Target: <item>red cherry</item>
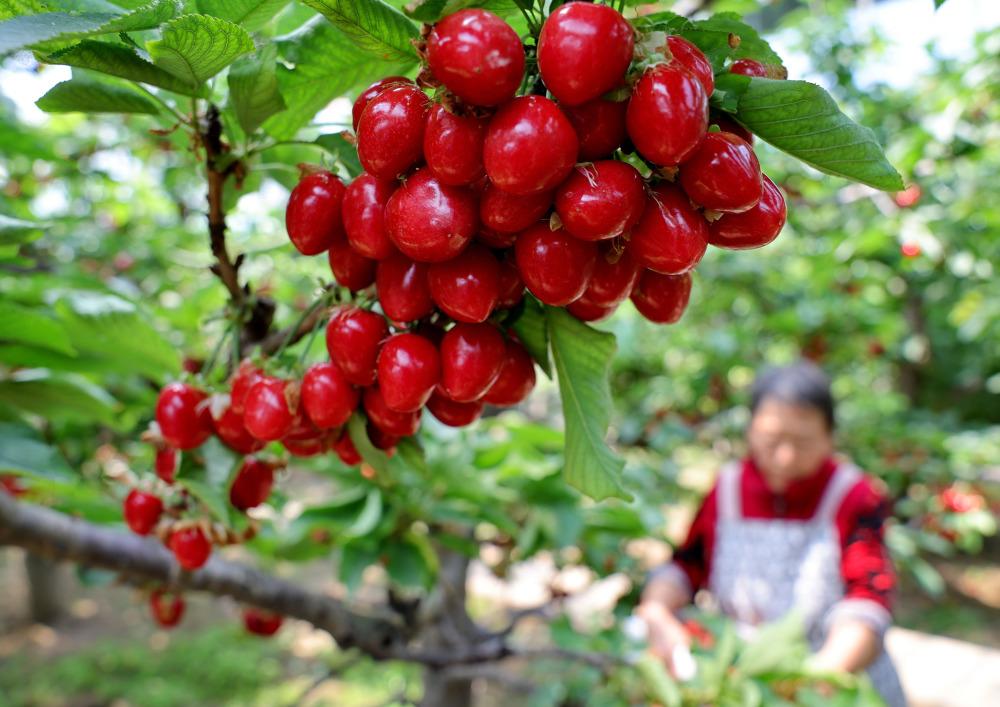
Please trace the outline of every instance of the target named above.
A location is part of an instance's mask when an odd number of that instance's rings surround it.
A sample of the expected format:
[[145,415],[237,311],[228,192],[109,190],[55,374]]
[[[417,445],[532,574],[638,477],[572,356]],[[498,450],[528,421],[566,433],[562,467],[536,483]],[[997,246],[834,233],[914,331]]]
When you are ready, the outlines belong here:
[[356,132],[359,126],[360,120],[364,110],[372,99],[387,89],[398,85],[413,84],[412,80],[408,78],[400,76],[389,76],[373,83],[360,94],[355,101],[352,107],[352,122],[353,128]]
[[244,415],[234,411],[231,405],[226,407],[218,417],[214,418],[214,422],[217,435],[227,447],[242,454],[250,454],[265,447],[267,443],[255,437],[246,427]]
[[710,63],[702,51],[688,40],[678,35],[669,35],[667,39],[667,45],[674,59],[686,68],[697,78],[704,88],[705,95],[710,97],[714,91],[714,72]]
[[382,396],[389,408],[399,412],[412,412],[420,410],[428,400],[441,378],[441,359],[436,346],[426,338],[414,333],[402,333],[390,337],[383,347],[378,358],[377,375]]
[[343,220],[348,242],[355,251],[362,256],[376,260],[381,260],[398,252],[385,231],[384,214],[386,203],[398,187],[398,181],[394,179],[379,179],[363,172],[346,189],[343,202]]
[[215,432],[205,393],[185,383],[173,382],[162,388],[157,401],[155,415],[161,434],[168,445],[184,451],[193,449],[204,443]]
[[692,281],[689,271],[679,275],[666,275],[647,270],[643,275],[631,296],[631,300],[637,309],[646,319],[659,324],[671,324],[679,321],[687,305],[690,296]]
[[293,244],[303,255],[312,256],[323,252],[336,242],[343,240],[345,236],[341,212],[345,186],[336,176],[328,172],[316,172],[305,177],[293,188],[286,210],[286,228]]
[[564,306],[579,298],[589,283],[595,269],[598,251],[597,244],[576,239],[563,229],[551,230],[548,223],[542,222],[520,233],[515,246],[515,254],[518,270],[529,291],[542,302],[555,306]]
[[176,449],[170,448],[166,448],[157,450],[154,463],[154,469],[157,476],[166,483],[173,483],[178,465],[178,453]]
[[730,73],[753,77],[767,78],[768,74],[766,65],[755,60],[749,59],[740,59],[733,62],[730,68]]
[[576,106],[559,105],[561,109],[572,125],[578,137],[579,147],[578,161],[584,162],[607,158],[622,145],[626,137],[626,116],[628,101],[612,101],[601,98],[598,98]]
[[378,385],[364,389],[362,397],[362,403],[369,421],[382,431],[400,437],[414,435],[420,426],[420,411],[402,412],[391,409],[387,404]]
[[644,270],[627,251],[617,249],[613,243],[602,247],[593,276],[582,297],[595,306],[606,308],[619,304],[629,297]]
[[262,377],[248,390],[244,411],[244,423],[248,431],[260,440],[269,441],[279,440],[289,432],[294,424],[298,407],[297,392],[289,389],[289,381],[268,377]]
[[329,435],[324,431],[317,428],[309,422],[310,427],[309,431],[298,435],[291,433],[280,440],[287,451],[294,456],[302,458],[313,457],[328,453],[331,448],[331,440]]
[[499,290],[500,294],[495,309],[508,309],[514,307],[524,298],[525,286],[518,270],[513,250],[508,252],[500,264]]
[[690,158],[702,143],[708,128],[708,99],[701,84],[695,76],[678,62],[656,65],[648,69],[636,85],[630,100],[626,118],[628,135],[642,156],[658,165],[678,165]]
[[506,233],[493,230],[480,225],[474,240],[490,249],[501,250],[507,249],[513,246],[516,240],[517,232]]
[[459,187],[443,184],[425,167],[410,176],[388,201],[385,216],[387,233],[394,244],[404,255],[421,262],[439,262],[450,259],[462,251],[475,235],[479,220],[478,196],[472,187]]
[[486,321],[496,306],[500,295],[500,266],[493,254],[483,245],[474,242],[460,254],[449,261],[432,264],[428,271],[428,285],[432,297],[441,310],[458,321],[474,323]]
[[741,138],[751,146],[754,144],[754,136],[748,129],[739,123],[730,115],[726,113],[710,113],[710,126],[717,126],[721,132],[726,132],[731,133]]
[[272,466],[254,457],[246,457],[235,477],[230,488],[229,498],[232,506],[240,511],[244,511],[262,504],[266,501],[272,489],[274,480],[274,470]]
[[427,404],[427,408],[437,420],[448,426],[455,427],[463,427],[473,423],[481,416],[484,406],[484,402],[478,401],[463,403],[454,401],[440,394],[433,394]]
[[262,370],[248,359],[242,359],[230,380],[230,389],[231,407],[237,413],[242,414],[244,407],[246,395],[250,388],[263,373]]
[[[536,223],[548,213],[554,201],[555,191],[550,190],[523,196],[508,194],[498,188],[491,182],[487,180],[480,202],[480,218],[483,226],[501,234],[514,234]],[[513,240],[505,245],[498,246],[482,239],[482,229],[476,237],[489,247],[508,247],[513,244]]]
[[185,602],[182,595],[168,592],[161,588],[154,591],[150,596],[150,606],[155,621],[164,628],[169,628],[177,625],[183,616],[185,609]]
[[330,246],[328,254],[328,260],[333,276],[340,285],[352,291],[357,291],[365,288],[372,284],[375,280],[377,261],[363,256],[353,249],[349,243],[345,240]]
[[498,376],[504,360],[505,346],[503,336],[493,325],[485,323],[478,324],[458,323],[444,335],[441,345],[441,389],[446,396],[457,402],[471,402],[481,397]]
[[522,344],[518,341],[512,338],[507,340],[505,348],[504,360],[499,374],[497,378],[481,399],[485,403],[501,407],[509,407],[518,404],[527,398],[535,386],[536,378],[533,359]]
[[388,88],[370,100],[361,117],[357,131],[358,157],[365,171],[379,179],[390,179],[406,173],[423,158],[423,144],[426,115],[431,102],[424,92],[415,86],[403,84]]
[[402,438],[402,435],[398,435],[387,432],[381,429],[370,420],[366,426],[366,433],[373,446],[385,452],[390,458],[396,453],[396,446]]
[[163,502],[156,495],[133,489],[127,496],[124,502],[123,511],[125,522],[134,533],[141,535],[148,535],[156,525],[163,511]]
[[212,545],[199,526],[173,532],[169,539],[169,548],[173,552],[178,563],[183,568],[189,570],[198,569],[206,563],[211,553]]
[[922,251],[921,246],[915,242],[910,241],[902,243],[900,250],[903,257],[910,258],[918,257]]
[[627,163],[611,160],[576,166],[570,176],[556,189],[555,208],[567,232],[574,237],[589,241],[596,241],[614,237],[631,228],[637,223],[642,214],[646,204],[645,182],[639,172]]
[[346,423],[358,406],[360,399],[360,391],[355,388],[344,377],[339,367],[332,363],[318,363],[311,366],[305,373],[302,380],[301,401],[305,413],[316,426],[323,429],[338,427]]
[[362,460],[354,445],[346,428],[345,428],[340,435],[332,445],[333,450],[344,464],[348,466],[354,466],[361,463]]
[[489,122],[488,118],[467,117],[459,116],[449,112],[441,105],[434,105],[428,114],[424,140],[424,153],[428,168],[442,183],[455,186],[470,185],[486,175],[482,155],[483,144]]
[[642,266],[664,274],[679,274],[693,268],[705,254],[708,242],[708,225],[701,213],[692,206],[689,199],[680,188],[668,182],[662,182],[653,187],[645,210],[639,222],[629,233],[626,249]]
[[917,184],[911,184],[902,191],[895,193],[894,200],[899,207],[904,208],[910,207],[916,204],[920,200],[922,193],[920,186]]
[[691,200],[707,209],[728,213],[744,212],[757,204],[761,196],[761,172],[759,162],[751,146],[736,135],[722,132],[709,132],[701,146],[679,169],[679,184]]
[[243,613],[243,621],[245,626],[248,631],[256,635],[267,637],[274,635],[280,628],[283,622],[283,616],[279,614],[255,607],[247,607]]
[[406,322],[420,319],[432,313],[435,307],[428,285],[428,276],[429,264],[415,261],[401,253],[379,262],[376,272],[377,295],[383,311],[393,322]]
[[709,225],[709,244],[724,249],[739,250],[757,248],[768,244],[778,236],[786,221],[787,211],[785,201],[777,186],[764,174],[762,195],[757,205],[742,213],[725,214]]
[[551,190],[568,176],[577,159],[578,140],[570,122],[552,101],[540,96],[517,96],[500,107],[491,120],[484,145],[483,154],[487,175],[497,188],[512,195],[529,195]]
[[566,308],[568,312],[581,321],[590,322],[594,322],[603,321],[609,318],[617,309],[620,303],[615,303],[609,306],[597,305],[584,293],[581,297],[569,304]]
[[633,28],[618,11],[609,6],[580,2],[570,2],[558,8],[546,19],[539,36],[537,53],[539,70],[546,87],[562,104],[578,105],[601,96],[616,87],[624,76],[633,58],[634,44]]
[[525,59],[521,41],[516,32],[498,16],[481,9],[464,9],[447,16],[435,25],[427,39],[427,60],[432,73],[453,93],[468,103],[479,106],[497,106],[512,98],[521,84],[525,66]]
[[327,348],[331,359],[339,368],[347,381],[355,385],[364,386],[372,385],[375,381],[377,356],[382,343],[389,335],[389,328],[384,318],[378,314],[355,307],[345,306],[334,313],[327,326],[326,337]]

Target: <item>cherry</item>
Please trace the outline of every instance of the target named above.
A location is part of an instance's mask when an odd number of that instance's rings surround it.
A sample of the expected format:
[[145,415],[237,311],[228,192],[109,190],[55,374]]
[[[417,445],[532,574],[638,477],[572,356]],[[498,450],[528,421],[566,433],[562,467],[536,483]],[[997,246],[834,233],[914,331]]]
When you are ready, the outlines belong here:
[[424,153],[428,168],[442,183],[455,186],[471,185],[485,175],[482,153],[483,144],[489,122],[487,118],[455,115],[440,105],[434,105],[428,113],[424,139]]
[[178,466],[178,451],[170,447],[157,450],[155,457],[154,466],[155,473],[160,479],[169,484],[173,482]]
[[242,359],[230,380],[230,404],[235,413],[243,414],[246,395],[250,388],[263,373],[261,369],[248,359]]
[[428,276],[429,264],[415,261],[400,252],[387,259],[379,262],[376,272],[376,283],[379,301],[384,312],[393,322],[406,322],[420,319],[432,313],[435,307],[428,285]]
[[553,189],[569,175],[577,158],[578,140],[570,122],[553,102],[541,96],[517,96],[501,106],[491,120],[484,143],[483,154],[487,175],[497,188],[512,195],[530,195]]
[[619,303],[615,303],[611,305],[598,305],[591,300],[585,292],[581,297],[569,304],[566,308],[568,312],[581,321],[590,322],[596,322],[606,320],[617,310]]
[[384,223],[384,213],[387,202],[398,187],[398,181],[394,179],[379,179],[367,173],[362,173],[346,188],[342,209],[344,226],[348,242],[355,251],[362,256],[376,260],[381,260],[390,256],[397,251],[386,233]]
[[525,286],[518,270],[513,251],[508,251],[504,258],[500,263],[499,290],[500,294],[495,309],[508,309],[514,307],[524,298]]
[[[628,298],[642,274],[643,268],[627,251],[618,249],[614,244],[602,245],[594,273],[582,297],[586,297],[586,301],[598,307],[607,308],[619,304]],[[577,307],[582,308],[582,304]]]
[[616,87],[624,76],[633,58],[634,46],[633,28],[618,11],[609,6],[580,2],[570,2],[558,8],[546,19],[539,36],[537,53],[539,70],[546,87],[564,105],[578,105],[601,96]]
[[373,83],[367,88],[356,98],[352,107],[352,122],[353,128],[356,132],[359,126],[360,120],[364,110],[372,99],[389,88],[399,85],[414,84],[411,79],[401,76],[389,76]]
[[493,254],[483,245],[474,242],[460,254],[449,261],[432,264],[428,271],[428,287],[435,302],[442,311],[458,321],[473,323],[485,321],[495,308],[500,296],[500,266]]
[[246,628],[251,633],[265,637],[273,636],[280,628],[283,622],[283,615],[255,607],[247,607],[243,613],[243,621]]
[[596,244],[574,238],[564,229],[552,230],[548,223],[542,222],[520,233],[514,249],[518,270],[529,291],[542,302],[555,306],[564,306],[577,299],[585,290],[595,269],[598,251]]
[[387,232],[394,245],[408,257],[421,262],[440,262],[452,258],[463,250],[476,233],[479,207],[477,194],[473,188],[452,186],[442,183],[427,168],[420,168],[388,199],[385,216]]
[[423,407],[441,379],[441,359],[436,346],[429,339],[414,333],[402,333],[390,337],[380,352],[377,367],[377,376],[384,401],[388,407],[398,412],[414,412]]
[[463,427],[473,423],[481,416],[484,406],[484,402],[476,401],[462,403],[454,401],[440,394],[433,394],[427,403],[427,407],[437,420],[448,426],[455,427]]
[[753,77],[768,78],[767,66],[760,62],[750,59],[738,59],[731,64],[730,69],[730,73]]
[[600,97],[576,106],[559,105],[570,122],[579,139],[579,153],[577,159],[581,162],[592,161],[609,157],[613,153],[622,145],[626,137],[626,116],[628,101],[611,101]]
[[726,132],[731,133],[741,138],[751,146],[754,144],[754,136],[748,129],[739,123],[729,114],[720,112],[716,113],[710,113],[709,125],[718,127],[721,132]]
[[919,256],[922,252],[920,244],[912,241],[908,241],[901,244],[900,251],[902,256],[908,258],[914,258]]
[[645,210],[639,222],[629,233],[626,249],[642,266],[664,274],[679,274],[693,268],[705,254],[708,242],[708,225],[701,213],[692,206],[689,199],[680,188],[669,182],[662,182],[653,187]]
[[378,314],[355,307],[345,306],[335,312],[327,325],[326,336],[327,347],[331,360],[338,366],[345,380],[355,385],[368,386],[374,383],[376,376],[376,364],[378,353],[382,343],[389,335],[389,328],[384,318]]
[[169,547],[181,567],[188,570],[198,569],[206,563],[211,553],[212,545],[200,527],[191,527],[186,529],[172,532],[169,539]]
[[736,135],[723,132],[709,132],[701,146],[679,169],[679,183],[691,200],[707,209],[729,213],[736,213],[748,210],[761,199],[761,172],[759,162],[751,146]]
[[[553,203],[555,194],[555,190],[547,190],[534,194],[519,196],[509,194],[499,189],[491,182],[487,180],[480,202],[480,218],[483,226],[503,234],[513,234],[525,229],[537,222],[547,214]],[[489,247],[508,247],[513,244],[513,240],[505,246],[495,246],[481,238],[482,229],[477,237]]]
[[345,186],[336,176],[329,172],[317,172],[304,177],[293,189],[286,208],[286,228],[293,245],[304,255],[311,256],[324,252],[333,244],[344,239],[344,230],[341,212]]
[[250,389],[247,394],[244,411],[244,420],[247,430],[260,440],[269,441],[278,440],[285,436],[295,423],[298,406],[298,391],[289,388],[289,381],[265,376],[258,380]]
[[513,246],[516,240],[517,232],[506,233],[494,230],[486,227],[481,224],[475,237],[475,241],[491,249],[502,250],[507,249]]
[[281,443],[291,455],[302,458],[315,457],[329,452],[331,447],[331,441],[329,435],[317,428],[312,434],[305,435],[300,437],[298,436],[287,435],[281,439]]
[[346,428],[345,428],[337,439],[333,442],[332,447],[333,450],[344,464],[348,466],[353,466],[361,463],[362,460],[354,445]]
[[414,435],[419,428],[420,422],[420,411],[400,412],[392,409],[387,404],[378,385],[364,389],[362,397],[362,403],[369,421],[381,431],[400,437]]
[[637,310],[647,319],[658,324],[669,324],[677,322],[681,317],[687,305],[690,296],[692,281],[689,271],[678,275],[665,275],[647,269],[630,297]]
[[230,502],[233,507],[241,511],[258,506],[266,501],[272,489],[274,480],[274,470],[271,465],[253,456],[248,456],[244,460],[231,485],[229,495]]
[[140,535],[148,535],[156,525],[163,511],[163,504],[160,498],[153,494],[133,489],[126,497],[123,507],[123,514],[126,523],[133,532]]
[[471,402],[481,397],[497,378],[504,361],[505,346],[503,335],[493,325],[485,323],[476,324],[458,323],[444,335],[441,345],[441,390],[448,397],[457,402]]
[[357,141],[358,157],[365,171],[377,178],[390,179],[407,172],[423,158],[423,144],[426,115],[431,102],[424,92],[415,86],[403,84],[388,88],[372,98],[362,114],[357,131]]
[[765,174],[762,179],[763,187],[761,199],[754,207],[741,213],[725,214],[709,225],[709,244],[724,249],[739,250],[757,248],[768,244],[776,238],[785,224],[787,213],[785,201],[780,191]]
[[708,98],[698,78],[678,62],[656,65],[647,70],[635,85],[626,116],[627,133],[637,149],[645,158],[658,165],[678,165],[690,158],[702,143],[708,128]]
[[578,165],[569,176],[556,190],[555,207],[563,226],[570,235],[583,240],[594,241],[611,238],[628,230],[637,223],[642,214],[646,204],[645,182],[639,172],[632,166],[626,163],[607,159],[587,165]]
[[155,411],[155,417],[163,437],[168,445],[184,451],[193,449],[204,443],[215,432],[205,393],[183,382],[173,382],[164,387],[159,394]]
[[[168,592],[162,588],[152,591],[149,601],[154,620],[161,626],[167,628],[177,625],[183,616],[186,607],[183,595]],[[169,603],[166,602],[169,596]]]
[[338,284],[352,291],[357,291],[369,286],[375,281],[377,261],[363,256],[353,249],[349,242],[345,240],[330,246],[328,253],[328,260],[332,273]]
[[381,429],[370,420],[366,426],[366,433],[373,446],[385,452],[390,458],[396,453],[396,446],[402,438],[402,435],[398,435],[387,432]]
[[347,381],[338,366],[332,363],[318,363],[311,366],[305,373],[302,380],[301,401],[305,413],[316,426],[323,429],[338,427],[346,423],[360,402],[360,392]]
[[527,398],[535,386],[536,378],[533,359],[522,344],[514,338],[507,340],[505,348],[504,358],[499,375],[481,399],[485,403],[501,407],[509,407],[518,404]]
[[521,41],[516,32],[498,16],[483,9],[464,9],[447,16],[435,25],[427,38],[427,61],[432,73],[453,93],[466,102],[479,106],[497,106],[512,98],[521,84],[525,66],[525,59]]
[[236,412],[230,403],[221,413],[218,417],[214,417],[215,430],[217,435],[227,447],[241,454],[250,454],[265,447],[267,443],[255,437],[246,427],[244,415]]
[[20,478],[12,474],[2,474],[0,477],[0,490],[16,498],[26,493],[28,489],[22,485]]
[[669,35],[667,39],[667,45],[674,59],[691,72],[703,86],[706,96],[711,97],[714,90],[714,72],[710,63],[702,51],[688,40],[678,35]]

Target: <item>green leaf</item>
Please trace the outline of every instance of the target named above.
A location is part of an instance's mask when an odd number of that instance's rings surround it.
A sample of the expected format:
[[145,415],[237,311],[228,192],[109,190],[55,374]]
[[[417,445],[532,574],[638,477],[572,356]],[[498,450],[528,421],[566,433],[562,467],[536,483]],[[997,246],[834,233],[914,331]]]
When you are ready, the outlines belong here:
[[523,310],[513,324],[513,329],[531,356],[550,379],[552,378],[552,368],[549,353],[549,331],[543,308],[540,302],[531,295],[526,294],[523,300],[524,304]]
[[139,7],[120,18],[112,21],[100,29],[100,34],[113,34],[154,29],[176,16],[181,8],[181,3],[176,0],[162,0]]
[[92,40],[86,40],[68,49],[49,55],[37,54],[39,61],[50,64],[64,65],[96,71],[136,82],[143,83],[186,95],[198,93],[192,86],[164,70],[141,58],[130,48],[122,45]]
[[285,7],[289,4],[290,0],[197,0],[196,5],[199,13],[211,16],[238,24],[251,33],[257,32],[269,22]]
[[233,23],[203,15],[184,15],[165,24],[162,29],[162,39],[147,42],[147,50],[156,65],[195,87],[214,76],[242,55],[254,51],[253,41],[245,29]]
[[715,76],[715,88],[710,100],[710,105],[714,108],[734,114],[738,111],[740,98],[750,86],[750,78],[742,75],[725,73]]
[[175,482],[187,489],[194,497],[206,507],[211,515],[222,523],[229,523],[229,514],[228,491],[224,488],[217,487],[207,484],[200,480],[191,478],[178,477]]
[[833,98],[823,88],[807,82],[752,78],[739,100],[737,119],[754,133],[781,150],[825,173],[846,178],[886,191],[903,190],[902,177],[888,161],[872,130],[858,125],[841,112]]
[[51,481],[66,482],[73,482],[79,479],[78,475],[71,469],[58,450],[40,440],[36,432],[28,426],[0,423],[0,438],[3,442],[0,446],[0,471],[26,475]]
[[99,422],[113,426],[116,421],[115,401],[94,386],[89,385],[76,378],[69,376],[56,377],[47,373],[0,381],[0,400],[20,410],[40,416],[48,420],[91,422]]
[[45,12],[49,9],[37,0],[0,0],[0,20],[6,20],[18,16],[39,14]]
[[368,493],[363,507],[354,523],[340,534],[340,538],[348,538],[365,537],[376,528],[382,516],[382,492],[377,488],[372,488]]
[[735,59],[743,58],[753,59],[763,63],[782,64],[781,58],[760,35],[757,31],[742,21],[740,15],[733,13],[720,13],[705,20],[692,22],[692,26],[698,29],[737,35],[740,40],[739,46],[732,52]]
[[421,587],[428,591],[432,588],[439,568],[439,561],[436,553],[427,538],[413,533],[406,533],[403,537],[389,546],[385,551],[388,556],[387,573],[394,582],[405,587]]
[[260,51],[237,60],[230,70],[228,77],[230,92],[230,100],[234,106],[241,128],[249,136],[268,118],[286,108],[278,86],[276,71],[277,46],[271,43],[264,46]]
[[682,693],[679,685],[669,674],[663,660],[649,652],[645,652],[639,660],[636,666],[641,678],[647,695],[660,703],[665,707],[682,707]]
[[417,59],[416,51],[410,41],[419,37],[417,28],[405,15],[381,0],[300,0],[306,5],[317,11],[343,32],[348,39],[364,51],[383,60],[395,62],[407,62]]
[[723,73],[726,62],[735,54],[729,42],[730,35],[728,32],[715,30],[702,27],[702,23],[692,23],[692,27],[683,29],[678,34],[692,43],[702,51],[710,63],[715,74]]
[[935,9],[937,9],[941,7],[946,1],[947,0],[934,0],[935,2]]
[[356,178],[364,171],[357,154],[357,148],[346,140],[343,132],[321,135],[314,142],[332,155],[346,170],[352,178]]
[[87,113],[116,113],[157,115],[161,111],[154,101],[130,88],[96,81],[74,79],[56,85],[37,101],[36,105],[45,112],[54,113],[82,112]]
[[0,342],[17,342],[34,345],[71,356],[75,354],[67,333],[55,319],[12,302],[0,301]]
[[503,17],[517,12],[518,5],[526,5],[530,8],[531,2],[518,2],[514,0],[414,0],[404,5],[404,9],[410,17],[420,22],[435,23],[442,18],[460,10],[472,7],[485,9],[498,16]]
[[552,354],[558,377],[566,428],[566,441],[564,478],[568,484],[597,500],[613,496],[631,501],[631,495],[622,489],[619,479],[625,462],[604,443],[612,406],[608,381],[609,369],[617,347],[614,336],[591,328],[561,308],[547,306],[544,311],[550,337]]
[[379,557],[378,552],[368,545],[357,542],[347,543],[343,548],[338,572],[340,581],[347,587],[349,594],[353,595],[362,582],[364,570],[375,563]]
[[[52,222],[35,222],[14,218],[0,214],[0,245],[21,244],[29,242],[39,237],[41,231],[52,226]],[[0,134],[0,144],[6,142]]]
[[773,672],[789,672],[801,668],[809,653],[809,646],[806,639],[804,625],[801,613],[797,611],[792,611],[779,620],[763,624],[753,642],[743,648],[736,662],[736,666],[746,675],[755,676]]

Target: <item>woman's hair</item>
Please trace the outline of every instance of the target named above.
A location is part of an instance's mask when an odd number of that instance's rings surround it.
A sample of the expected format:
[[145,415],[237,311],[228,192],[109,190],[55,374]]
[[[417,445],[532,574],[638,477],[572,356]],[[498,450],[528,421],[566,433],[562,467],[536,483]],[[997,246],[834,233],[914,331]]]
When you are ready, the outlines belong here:
[[788,403],[815,408],[822,413],[831,431],[835,425],[834,406],[830,380],[820,367],[807,360],[802,360],[789,366],[768,368],[761,372],[752,385],[750,406],[751,414],[755,414],[762,401],[768,398]]

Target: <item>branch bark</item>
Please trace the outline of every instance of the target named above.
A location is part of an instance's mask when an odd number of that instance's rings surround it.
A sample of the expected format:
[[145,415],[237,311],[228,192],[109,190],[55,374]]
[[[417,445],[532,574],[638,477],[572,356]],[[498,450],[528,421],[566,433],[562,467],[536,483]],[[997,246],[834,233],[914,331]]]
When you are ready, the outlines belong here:
[[206,167],[208,183],[208,201],[209,209],[208,218],[211,248],[217,262],[213,269],[226,287],[236,308],[242,309],[247,295],[239,283],[238,268],[229,257],[225,239],[226,225],[223,203],[224,186],[232,171],[231,167],[220,169],[217,161],[224,152],[222,140],[222,125],[217,106],[211,105],[206,117],[207,123],[201,139],[206,152]]

